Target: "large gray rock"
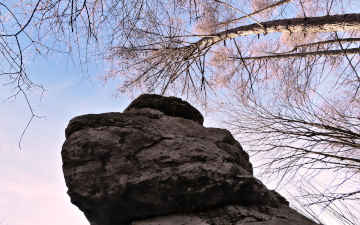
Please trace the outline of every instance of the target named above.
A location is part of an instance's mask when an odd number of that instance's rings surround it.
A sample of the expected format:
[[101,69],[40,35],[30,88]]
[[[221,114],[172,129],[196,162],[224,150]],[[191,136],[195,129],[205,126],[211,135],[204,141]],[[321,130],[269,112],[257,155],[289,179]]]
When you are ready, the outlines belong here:
[[[297,225],[314,224],[288,207],[288,202],[276,192],[268,190],[260,181],[253,177],[248,155],[228,130],[202,127],[202,121],[177,115],[176,110],[172,113],[161,111],[157,104],[142,103],[142,107],[134,107],[135,103],[122,113],[89,114],[77,117],[71,120],[66,130],[66,140],[62,148],[63,170],[71,201],[83,211],[92,225],[167,224],[176,224],[180,217],[186,225],[201,224],[205,225],[238,224],[248,220],[260,221],[253,224],[278,224],[285,223]],[[155,101],[175,101],[174,105],[188,105],[173,97],[169,98],[154,96]]]

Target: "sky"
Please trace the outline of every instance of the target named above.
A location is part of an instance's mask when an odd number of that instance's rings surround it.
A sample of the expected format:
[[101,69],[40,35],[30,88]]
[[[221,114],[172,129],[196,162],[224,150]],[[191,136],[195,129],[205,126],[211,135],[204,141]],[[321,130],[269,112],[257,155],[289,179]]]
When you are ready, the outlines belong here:
[[[21,134],[31,116],[23,97],[19,96],[15,99],[8,99],[12,92],[10,86],[0,86],[0,189],[0,225],[61,225],[65,224],[80,225],[89,225],[83,213],[76,206],[72,205],[68,196],[62,170],[61,149],[62,145],[65,140],[64,131],[70,119],[79,115],[92,113],[115,112],[122,112],[131,101],[129,97],[116,92],[116,82],[110,82],[106,84],[101,80],[101,74],[104,74],[104,66],[91,64],[88,68],[88,72],[84,72],[65,57],[57,56],[58,57],[38,58],[29,64],[29,73],[32,80],[44,86],[46,90],[44,94],[35,90],[29,93],[31,104],[36,114],[42,117],[32,121],[21,142],[21,150],[18,146]],[[213,126],[212,121],[205,117],[205,126]]]
[[[129,97],[116,92],[117,83],[112,81],[105,84],[101,79],[101,75],[105,73],[103,64],[90,64],[87,68],[89,72],[82,71],[66,57],[56,56],[58,57],[38,58],[30,63],[28,68],[31,80],[44,86],[46,90],[43,95],[35,90],[28,93],[31,104],[36,114],[42,117],[32,121],[21,142],[21,149],[19,149],[20,136],[31,116],[23,97],[19,96],[15,99],[8,99],[12,92],[10,86],[0,85],[0,225],[61,225],[65,224],[80,225],[85,225],[89,224],[82,212],[70,202],[62,171],[61,148],[65,140],[64,131],[70,119],[79,115],[92,113],[115,112],[122,112],[131,101]],[[215,118],[203,113],[205,117],[204,126],[211,127],[221,127]],[[274,187],[265,180],[263,181],[270,188]],[[286,190],[281,193],[286,195]]]
[[[12,92],[10,86],[0,86],[0,198],[0,225],[61,225],[65,224],[78,225],[89,225],[88,221],[80,210],[70,202],[62,171],[61,148],[65,140],[64,131],[70,119],[79,115],[92,113],[115,112],[122,112],[132,100],[128,96],[119,94],[116,90],[117,83],[112,81],[105,84],[101,79],[105,67],[102,65],[90,64],[87,72],[82,71],[65,57],[58,56],[46,58],[36,58],[36,61],[30,63],[29,70],[30,77],[33,81],[43,85],[46,90],[43,95],[35,89],[28,95],[35,113],[42,117],[32,121],[21,142],[21,149],[19,149],[20,136],[31,116],[23,97],[19,96],[15,99],[8,99]],[[211,127],[219,127],[219,123],[213,118],[203,112],[205,117],[204,126]],[[267,181],[263,181],[268,185]]]
[[116,85],[110,84],[104,85],[99,78],[102,69],[93,67],[89,68],[92,72],[87,76],[71,63],[62,57],[50,58],[49,59],[39,58],[28,67],[33,80],[38,81],[45,87],[46,91],[41,99],[40,91],[29,93],[30,99],[36,113],[43,117],[32,121],[22,140],[20,150],[18,145],[22,131],[31,116],[23,98],[19,96],[15,99],[8,100],[10,86],[0,86],[0,194],[0,225],[61,225],[65,224],[80,225],[85,225],[89,224],[81,211],[71,204],[69,198],[66,193],[67,189],[64,180],[62,171],[61,148],[65,139],[64,132],[68,122],[72,117],[83,114],[116,111],[121,111],[129,104],[130,100],[127,96],[115,96]]

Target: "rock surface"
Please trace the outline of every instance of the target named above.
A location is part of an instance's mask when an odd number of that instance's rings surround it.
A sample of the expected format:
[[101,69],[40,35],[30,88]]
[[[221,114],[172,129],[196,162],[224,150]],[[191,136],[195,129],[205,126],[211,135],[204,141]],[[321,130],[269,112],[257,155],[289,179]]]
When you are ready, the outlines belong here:
[[203,116],[189,104],[177,98],[152,95],[143,95],[137,99],[122,113],[89,114],[73,118],[66,129],[66,140],[62,148],[63,170],[71,201],[83,211],[92,225],[163,225],[167,224],[202,225],[244,224],[252,221],[254,225],[276,224],[309,225],[314,223],[288,207],[288,202],[276,192],[268,190],[260,181],[253,177],[249,156],[227,130],[215,128],[206,128],[202,126]]
[[179,98],[173,97],[166,97],[158,95],[152,94],[143,94],[136,99],[126,108],[124,112],[132,111],[133,109],[148,108],[156,109],[162,112],[166,115],[175,117],[179,117],[192,120],[197,122],[202,125],[204,120],[204,119],[201,113],[187,102],[184,101]]
[[234,205],[229,205],[227,206],[220,207],[213,209],[207,210],[200,212],[184,214],[178,214],[165,216],[161,216],[153,218],[135,221],[130,225],[314,225],[314,223],[286,205],[282,205],[276,208],[268,207]]

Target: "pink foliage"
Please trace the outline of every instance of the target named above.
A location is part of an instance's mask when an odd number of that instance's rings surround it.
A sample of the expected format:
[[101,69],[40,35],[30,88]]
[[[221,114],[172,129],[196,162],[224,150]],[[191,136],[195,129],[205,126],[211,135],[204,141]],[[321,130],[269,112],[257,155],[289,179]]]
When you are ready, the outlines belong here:
[[317,39],[317,33],[309,33],[299,32],[293,33],[287,32],[283,32],[280,38],[280,42],[284,44],[289,47],[294,47],[298,45],[303,45],[301,44],[309,43]]
[[212,66],[214,70],[211,81],[215,87],[224,87],[228,85],[236,71],[234,60],[230,57],[234,57],[233,49],[225,47],[226,46],[218,46],[214,52],[213,51],[209,62],[210,66]]
[[[261,10],[262,9],[267,7],[268,6],[272,4],[274,4],[275,1],[273,0],[252,0],[251,4],[253,11]],[[266,18],[270,17],[272,13],[273,9],[274,8],[267,10],[261,13],[260,16]]]
[[335,88],[333,92],[334,92],[333,96],[326,101],[321,104],[321,111],[325,114],[323,118],[332,117],[336,119],[332,121],[334,122],[338,121],[340,122],[346,119],[344,116],[349,116],[353,118],[360,117],[360,100],[358,97],[354,97],[353,92],[349,90],[343,89]]
[[203,3],[200,8],[202,13],[202,15],[198,22],[196,24],[194,28],[194,32],[201,35],[204,35],[216,33],[217,27],[218,22],[219,24],[218,18],[218,14],[217,9],[212,6],[213,5]]
[[265,41],[262,41],[256,44],[252,44],[250,47],[250,55],[252,56],[256,56],[267,55],[267,53],[265,52],[269,51],[269,42]]
[[301,0],[301,5],[299,1],[298,5],[299,4],[297,8],[299,9],[298,14],[297,12],[297,17],[302,17],[307,16],[305,17],[316,16],[319,12],[323,12],[323,10],[325,10],[324,6],[320,5],[321,1],[315,0]]
[[217,47],[209,61],[210,65],[215,66],[223,66],[229,61],[229,57],[233,57],[234,56],[233,51],[233,49],[225,47],[226,46],[219,46],[221,47]]

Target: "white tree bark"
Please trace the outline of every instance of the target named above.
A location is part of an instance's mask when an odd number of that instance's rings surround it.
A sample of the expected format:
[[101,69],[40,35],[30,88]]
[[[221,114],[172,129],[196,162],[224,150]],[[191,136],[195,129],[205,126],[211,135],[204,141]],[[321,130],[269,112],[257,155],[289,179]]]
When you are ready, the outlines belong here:
[[335,15],[318,17],[296,18],[276,20],[265,22],[259,24],[257,23],[239,27],[220,32],[209,37],[205,37],[194,43],[191,45],[196,45],[200,49],[204,49],[218,42],[237,37],[242,36],[262,34],[277,32],[286,32],[293,33],[297,32],[310,33],[329,32],[342,31],[351,31],[360,30],[360,14],[344,14],[342,15]]

